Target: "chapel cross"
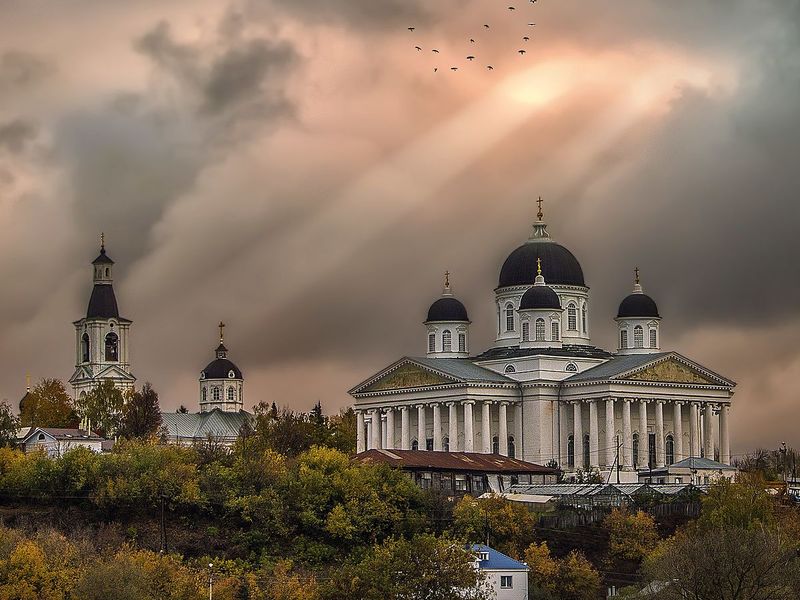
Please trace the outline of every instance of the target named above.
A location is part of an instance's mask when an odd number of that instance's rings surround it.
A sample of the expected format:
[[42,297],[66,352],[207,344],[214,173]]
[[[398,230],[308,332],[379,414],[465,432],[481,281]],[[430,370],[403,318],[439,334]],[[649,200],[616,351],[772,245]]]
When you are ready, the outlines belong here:
[[539,221],[541,221],[543,217],[543,209],[542,211],[543,200],[541,196],[539,196],[537,201],[538,207],[538,211],[537,216]]
[[223,343],[225,323],[221,321],[220,321],[219,325],[218,325],[220,333],[220,343]]

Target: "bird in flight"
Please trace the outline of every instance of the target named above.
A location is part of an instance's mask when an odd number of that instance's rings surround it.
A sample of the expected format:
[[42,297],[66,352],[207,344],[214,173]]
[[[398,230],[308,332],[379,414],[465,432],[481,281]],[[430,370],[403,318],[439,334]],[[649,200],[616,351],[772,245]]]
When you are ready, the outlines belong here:
[[484,26],[484,28],[488,29],[491,27],[487,24],[482,25]]
[[451,67],[452,72],[453,71],[457,71],[458,69],[458,67]]
[[523,49],[519,49],[521,50],[518,50],[519,54],[523,55],[527,52]]
[[527,42],[527,40],[528,42],[530,38],[528,36],[524,36],[522,39]]
[[434,67],[434,72],[437,72],[438,71],[438,67]]
[[528,23],[528,26],[534,26],[537,24],[535,23]]
[[510,6],[509,5],[508,10],[512,11],[516,9],[515,8],[514,6]]
[[474,44],[475,42],[475,41],[472,37],[471,39],[470,37],[469,42]]
[[490,71],[494,69],[492,65],[487,65],[487,70],[491,70]]
[[475,57],[471,55],[466,57],[467,60],[473,61],[475,58]]
[[421,51],[423,49],[419,46],[415,46],[415,48],[417,51]]
[[438,55],[439,51],[438,49],[432,49],[433,54],[434,53],[437,53]]
[[412,32],[415,30],[415,27],[408,27],[408,30]]

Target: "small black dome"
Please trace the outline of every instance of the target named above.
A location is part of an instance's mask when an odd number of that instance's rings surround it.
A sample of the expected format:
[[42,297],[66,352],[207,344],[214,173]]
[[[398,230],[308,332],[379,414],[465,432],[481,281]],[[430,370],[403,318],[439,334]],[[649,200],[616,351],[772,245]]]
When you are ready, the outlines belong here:
[[629,295],[620,303],[617,318],[635,318],[639,317],[648,318],[660,318],[658,308],[654,300],[646,294],[640,293],[634,293]]
[[575,256],[566,248],[557,243],[549,241],[531,241],[517,248],[508,256],[501,269],[498,288],[533,284],[537,273],[537,259],[541,259],[543,275],[548,284],[563,285],[585,286],[584,278],[581,266]]
[[234,372],[234,378],[239,379],[243,379],[242,373],[234,363],[228,359],[224,358],[218,358],[208,364],[202,372],[204,379],[228,379],[230,370]]
[[535,285],[527,290],[521,299],[520,310],[535,309],[561,309],[560,300],[556,292],[546,285]]
[[87,310],[87,318],[119,318],[119,312],[117,303],[112,285],[108,284],[95,284],[92,292]]
[[91,263],[95,265],[100,264],[114,264],[114,261],[107,256],[106,252],[104,247],[101,247],[100,253],[96,259]]
[[469,320],[465,306],[458,300],[452,297],[444,297],[435,301],[429,309],[427,316],[426,322],[447,321],[451,321],[468,322]]

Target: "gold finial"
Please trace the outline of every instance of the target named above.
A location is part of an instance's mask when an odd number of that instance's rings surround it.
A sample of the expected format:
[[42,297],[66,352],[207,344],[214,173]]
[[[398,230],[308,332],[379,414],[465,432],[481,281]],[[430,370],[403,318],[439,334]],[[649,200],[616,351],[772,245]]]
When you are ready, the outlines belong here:
[[224,322],[220,321],[219,326],[218,324],[220,336],[220,344],[222,344],[224,339],[224,330],[225,326],[226,326]]
[[450,274],[449,270],[445,272],[445,287],[448,288],[450,287],[450,283],[449,278]]
[[538,258],[537,256],[537,276],[541,276],[542,275],[541,258]]
[[638,285],[640,284],[640,270],[638,266],[636,267],[635,268],[635,284]]
[[539,196],[537,202],[538,206],[538,210],[537,217],[539,221],[542,221],[543,217],[543,200],[541,196]]
[[101,232],[100,240],[101,242],[101,250],[104,250],[105,248],[105,236],[104,232]]

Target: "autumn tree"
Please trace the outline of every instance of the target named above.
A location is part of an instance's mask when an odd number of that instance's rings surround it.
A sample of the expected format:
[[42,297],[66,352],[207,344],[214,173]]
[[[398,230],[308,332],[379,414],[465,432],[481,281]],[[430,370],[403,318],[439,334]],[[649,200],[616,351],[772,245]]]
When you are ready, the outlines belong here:
[[78,410],[82,419],[90,424],[91,429],[104,436],[114,435],[119,429],[121,421],[123,408],[125,403],[123,393],[114,385],[113,381],[106,380],[78,401]]
[[454,522],[452,527],[454,534],[473,542],[485,542],[488,538],[490,546],[515,558],[521,558],[525,548],[533,541],[534,529],[536,518],[524,504],[512,502],[500,496],[494,495],[484,499],[477,499],[471,496],[464,496],[455,507],[453,513]]
[[535,541],[525,550],[524,559],[529,568],[529,592],[532,598],[550,598],[554,597],[559,569],[558,561],[552,557],[548,546],[545,541],[538,545]]
[[20,420],[14,415],[10,405],[5,400],[0,403],[0,446],[10,446],[16,438],[16,433],[20,426]]
[[625,560],[640,561],[644,558],[655,548],[659,541],[655,520],[649,514],[642,511],[631,512],[625,509],[614,509],[605,519],[603,524],[609,533],[609,552],[611,556]]
[[530,596],[532,600],[542,600],[554,598],[561,600],[591,600],[597,597],[601,583],[600,574],[584,556],[583,554],[576,550],[571,551],[567,556],[561,559],[552,558],[546,542],[539,544],[533,543],[525,550],[524,557],[530,569],[529,574],[529,584]]
[[79,419],[73,402],[66,390],[63,382],[57,379],[43,379],[37,385],[33,387],[23,400],[20,412],[20,426],[67,428],[77,427]]
[[149,382],[146,382],[140,391],[133,392],[123,407],[119,431],[120,435],[127,438],[138,438],[142,439],[156,435],[160,428],[162,421],[158,394]]

